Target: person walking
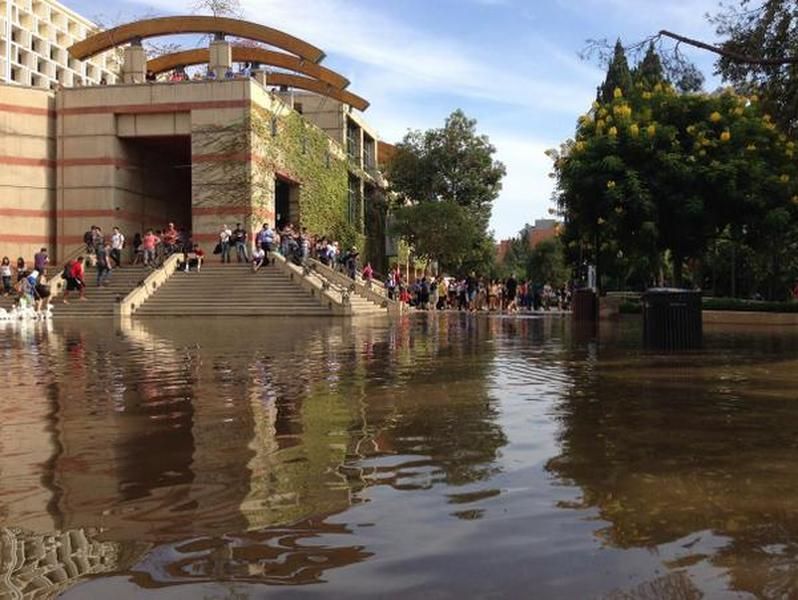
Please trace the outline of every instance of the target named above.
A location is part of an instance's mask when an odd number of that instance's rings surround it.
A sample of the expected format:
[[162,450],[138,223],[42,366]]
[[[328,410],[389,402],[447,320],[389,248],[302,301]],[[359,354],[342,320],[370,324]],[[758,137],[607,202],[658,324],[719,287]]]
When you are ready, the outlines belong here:
[[86,300],[85,295],[85,289],[84,256],[79,256],[77,260],[68,262],[65,266],[63,275],[66,279],[67,284],[63,296],[63,303],[68,304],[69,293],[73,291],[78,291],[80,300]]
[[97,249],[97,261],[96,265],[97,273],[97,287],[103,286],[107,286],[107,281],[111,273],[111,244],[106,242]]
[[230,263],[230,244],[232,236],[232,232],[226,224],[221,227],[219,235],[219,241],[221,253],[221,263]]
[[23,278],[27,276],[28,272],[26,262],[23,257],[18,257],[16,264],[16,281],[18,282],[22,280]]
[[245,262],[249,262],[247,246],[247,232],[239,222],[232,234],[232,240],[235,247],[238,263]]
[[111,237],[111,250],[110,257],[115,264],[115,268],[120,268],[121,264],[122,250],[125,244],[125,237],[120,231],[119,227],[114,227]]

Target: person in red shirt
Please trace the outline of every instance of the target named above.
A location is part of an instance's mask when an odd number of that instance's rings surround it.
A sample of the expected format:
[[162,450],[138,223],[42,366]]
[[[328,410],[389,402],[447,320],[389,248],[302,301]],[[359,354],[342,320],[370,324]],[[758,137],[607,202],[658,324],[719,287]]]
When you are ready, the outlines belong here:
[[163,230],[162,234],[162,238],[163,242],[166,247],[166,251],[169,256],[175,251],[179,235],[174,223],[170,222],[167,226],[167,228]]
[[155,261],[156,248],[161,240],[155,235],[151,229],[149,229],[143,238],[141,246],[143,250],[144,262],[145,266],[152,266]]
[[70,261],[66,266],[64,270],[66,277],[66,288],[64,292],[63,303],[68,304],[69,291],[78,291],[80,300],[85,301],[85,284],[84,279],[85,275],[84,270],[84,257],[80,256],[76,261]]

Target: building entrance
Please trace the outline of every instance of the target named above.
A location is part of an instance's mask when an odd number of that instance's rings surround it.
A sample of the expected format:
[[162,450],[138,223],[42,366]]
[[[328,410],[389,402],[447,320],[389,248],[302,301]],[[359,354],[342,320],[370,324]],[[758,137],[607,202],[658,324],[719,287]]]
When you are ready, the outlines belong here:
[[140,232],[149,228],[162,229],[171,221],[178,229],[183,228],[190,232],[192,227],[192,193],[191,140],[190,136],[129,137],[122,140],[128,165],[118,176],[124,179],[116,190],[125,200],[117,204],[138,221]]

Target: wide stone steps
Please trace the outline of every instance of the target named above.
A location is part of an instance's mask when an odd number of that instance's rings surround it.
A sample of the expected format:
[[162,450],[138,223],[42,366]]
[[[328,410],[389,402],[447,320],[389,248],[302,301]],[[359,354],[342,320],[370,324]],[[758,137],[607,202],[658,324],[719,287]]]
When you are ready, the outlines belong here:
[[114,315],[114,308],[118,298],[125,296],[137,286],[149,273],[147,268],[136,265],[113,270],[106,286],[96,287],[96,269],[86,266],[85,275],[87,286],[85,291],[86,301],[80,301],[78,292],[70,292],[69,304],[64,304],[61,296],[54,298],[52,302],[54,318],[109,317]]
[[232,263],[223,265],[216,263],[206,263],[200,272],[175,272],[169,280],[133,314],[137,317],[174,316],[327,316],[333,312],[274,267],[268,266],[253,274],[249,265]]

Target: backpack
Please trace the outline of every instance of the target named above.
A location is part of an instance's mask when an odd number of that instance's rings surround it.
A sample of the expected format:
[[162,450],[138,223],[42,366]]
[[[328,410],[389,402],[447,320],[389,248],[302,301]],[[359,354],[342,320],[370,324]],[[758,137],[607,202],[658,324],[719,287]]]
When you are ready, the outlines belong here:
[[83,239],[84,243],[88,245],[92,244],[93,239],[93,235],[91,231],[86,231],[84,234]]
[[62,279],[66,280],[70,278],[71,276],[72,261],[68,261],[64,266],[61,275]]

